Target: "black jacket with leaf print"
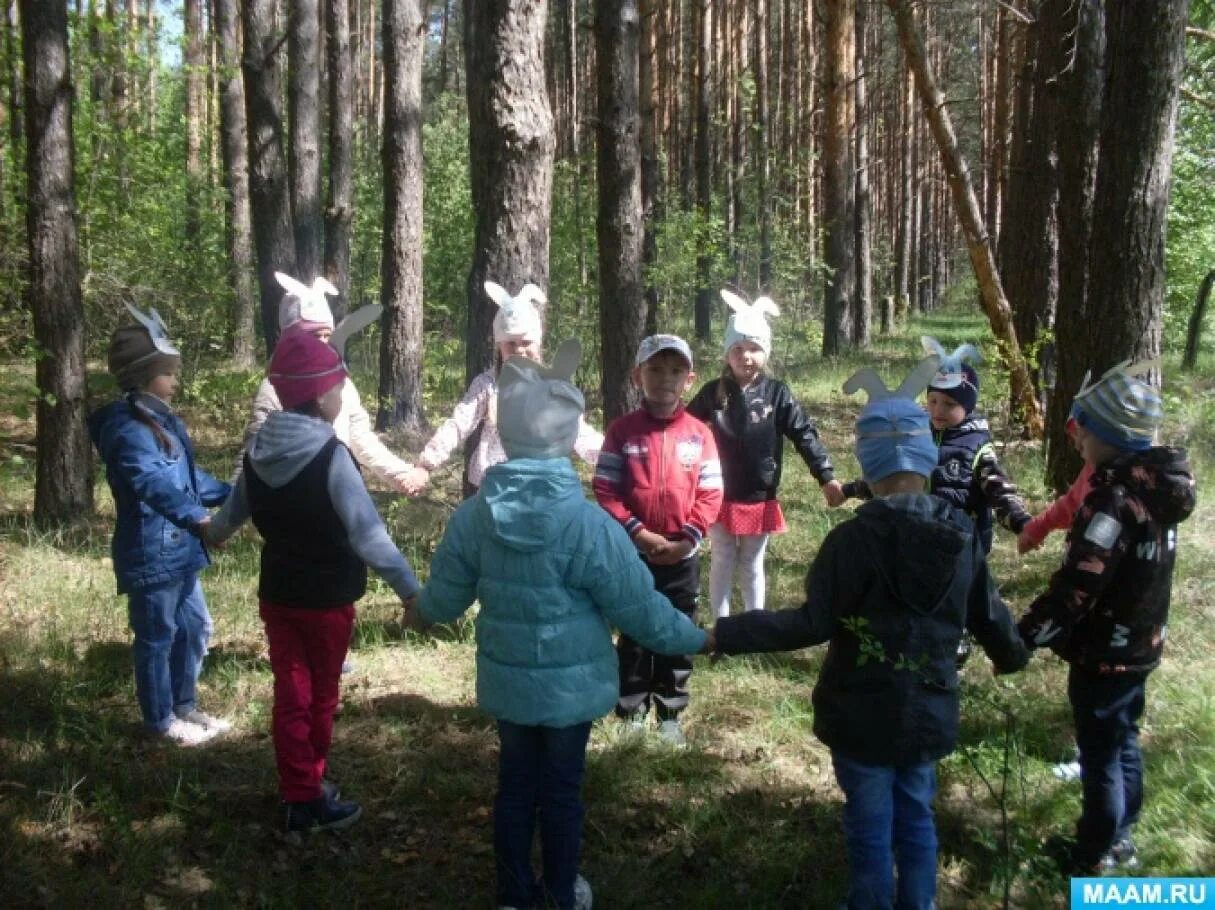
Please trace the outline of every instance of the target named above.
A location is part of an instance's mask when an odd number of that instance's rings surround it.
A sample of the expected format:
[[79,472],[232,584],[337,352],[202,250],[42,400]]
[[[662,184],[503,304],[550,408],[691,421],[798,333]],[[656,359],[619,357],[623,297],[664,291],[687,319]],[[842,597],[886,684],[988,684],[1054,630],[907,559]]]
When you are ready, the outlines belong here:
[[1191,514],[1196,504],[1196,485],[1184,449],[1157,447],[1141,452],[1129,452],[1094,470],[1090,491],[1075,516],[1063,565],[1052,577],[1046,591],[1035,600],[1017,625],[1028,647],[1048,647],[1068,661],[1093,673],[1147,673],[1160,664],[1166,635],[1177,540],[1177,525]]
[[774,612],[756,611],[718,620],[715,630],[718,651],[729,654],[790,650],[830,642],[813,694],[815,735],[829,748],[857,761],[877,765],[905,765],[940,759],[956,748],[959,720],[957,648],[964,626],[970,630],[1001,673],[1022,668],[1030,657],[991,578],[980,543],[969,518],[941,499],[925,494],[898,494],[862,503],[855,516],[832,529],[825,538],[806,579],[806,599],[800,608]]

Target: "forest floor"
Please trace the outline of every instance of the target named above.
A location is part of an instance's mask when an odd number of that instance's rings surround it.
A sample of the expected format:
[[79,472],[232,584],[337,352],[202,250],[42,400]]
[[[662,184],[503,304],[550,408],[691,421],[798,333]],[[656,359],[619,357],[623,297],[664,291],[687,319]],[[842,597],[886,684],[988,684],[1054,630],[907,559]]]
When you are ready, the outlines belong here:
[[[332,775],[366,813],[348,833],[300,839],[282,835],[269,724],[272,682],[256,605],[257,537],[244,531],[202,577],[216,629],[199,694],[203,709],[234,719],[235,730],[201,749],[185,750],[150,741],[139,732],[124,599],[116,595],[108,553],[113,509],[103,478],[97,480],[98,516],[72,531],[49,534],[33,529],[33,368],[20,362],[0,368],[0,901],[6,906],[386,906],[438,908],[493,907],[492,805],[497,743],[493,722],[475,707],[472,618],[421,636],[400,629],[397,600],[377,579],[362,602],[332,750]],[[823,653],[814,649],[787,655],[697,662],[686,726],[690,747],[680,752],[605,720],[594,727],[588,760],[583,868],[601,908],[833,908],[844,896],[846,862],[840,826],[841,799],[825,748],[813,737],[809,696]],[[1048,835],[1069,830],[1079,809],[1079,785],[1056,780],[1049,769],[1072,751],[1063,663],[1040,653],[1025,673],[996,680],[978,653],[964,670],[962,747],[939,767],[940,907],[998,907],[1047,907],[1066,907],[1068,889],[1038,852]],[[1146,875],[1215,875],[1215,508],[1204,494],[1214,476],[1215,371],[1181,377],[1169,358],[1166,440],[1187,443],[1200,476],[1200,509],[1182,528],[1165,665],[1151,677],[1143,724],[1148,803],[1137,836]],[[860,403],[837,390],[860,363],[874,364],[893,385],[916,359],[921,331],[951,344],[988,337],[978,317],[950,313],[918,319],[860,359],[786,353],[775,365],[819,423],[842,480],[856,476],[850,427]],[[773,540],[768,554],[770,607],[798,605],[804,574],[824,534],[852,510],[828,510],[801,462],[789,454],[782,496],[792,531]],[[223,372],[189,377],[180,407],[207,468],[227,477],[256,376]],[[428,497],[414,501],[376,493],[394,538],[423,575],[445,520],[458,501],[458,469],[440,472]],[[992,562],[1015,614],[1041,590],[1063,549],[1058,534],[1038,553],[1018,558],[1012,536],[999,531]],[[981,375],[1002,458],[1037,510],[1045,504],[1040,446],[1009,438],[998,372],[989,364]],[[439,418],[450,408],[459,380],[449,376],[428,411]],[[812,347],[789,336],[784,352]]]

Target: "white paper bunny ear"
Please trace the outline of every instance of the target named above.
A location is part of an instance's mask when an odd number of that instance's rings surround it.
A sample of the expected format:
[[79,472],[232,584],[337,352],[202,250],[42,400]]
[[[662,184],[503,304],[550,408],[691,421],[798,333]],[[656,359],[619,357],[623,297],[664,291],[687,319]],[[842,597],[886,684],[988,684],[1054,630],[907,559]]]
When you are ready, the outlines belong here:
[[512,303],[514,298],[500,285],[494,282],[486,280],[483,285],[486,293],[495,304],[500,308],[506,307]]
[[560,344],[555,354],[551,367],[540,371],[546,378],[571,381],[574,374],[581,361],[582,353],[581,346],[577,339],[570,338]]
[[921,337],[921,342],[924,352],[929,355],[934,355],[943,360],[948,356],[944,348],[935,338],[926,335]]
[[288,274],[276,271],[274,277],[280,285],[287,293],[295,295],[301,298],[308,293],[309,288],[301,282]]
[[145,314],[128,302],[124,305],[132,316],[147,330],[155,348],[162,354],[180,357],[180,352],[170,341],[166,324],[154,307],[149,309],[149,313]]
[[964,343],[956,348],[948,357],[947,359],[954,363],[961,364],[969,359],[973,363],[981,363],[982,359],[978,349],[972,344],[968,343]]
[[936,373],[939,361],[937,357],[933,356],[922,359],[895,390],[887,389],[884,382],[873,369],[865,367],[855,372],[844,384],[842,388],[845,394],[852,394],[861,390],[867,392],[869,402],[896,397],[914,399]]
[[336,296],[340,293],[337,288],[323,276],[319,276],[314,279],[310,292],[314,294],[321,294],[329,296]]
[[523,286],[519,293],[513,298],[517,302],[525,302],[545,305],[547,301],[545,293],[535,284],[529,282]]
[[720,294],[724,302],[736,313],[742,314],[748,311],[750,307],[746,300],[729,290],[724,288],[720,290]]
[[754,312],[762,315],[767,314],[773,316],[780,316],[780,311],[777,305],[768,296],[761,296],[754,301],[751,308]]
[[329,339],[329,343],[344,360],[345,356],[344,349],[350,338],[380,318],[383,311],[382,305],[375,304],[365,306],[349,314],[337,325]]

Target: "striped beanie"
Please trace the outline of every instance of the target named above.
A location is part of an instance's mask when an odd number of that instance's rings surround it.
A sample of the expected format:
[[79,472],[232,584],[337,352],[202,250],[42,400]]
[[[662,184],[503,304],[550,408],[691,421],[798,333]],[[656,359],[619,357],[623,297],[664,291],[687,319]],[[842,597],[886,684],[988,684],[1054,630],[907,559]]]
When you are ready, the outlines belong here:
[[1152,446],[1156,431],[1163,419],[1162,401],[1158,391],[1140,377],[1159,365],[1157,360],[1134,363],[1128,360],[1113,367],[1096,382],[1090,382],[1091,373],[1087,373],[1070,412],[1077,423],[1106,443],[1121,449],[1144,451]]

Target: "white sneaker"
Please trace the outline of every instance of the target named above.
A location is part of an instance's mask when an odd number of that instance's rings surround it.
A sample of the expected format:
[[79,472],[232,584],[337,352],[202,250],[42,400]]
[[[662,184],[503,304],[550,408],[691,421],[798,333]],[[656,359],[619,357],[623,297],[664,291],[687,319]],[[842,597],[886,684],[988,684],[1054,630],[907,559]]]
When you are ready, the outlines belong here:
[[676,718],[671,718],[660,722],[658,726],[658,733],[659,737],[671,745],[680,748],[686,746],[686,738],[681,728],[680,722]]
[[575,910],[592,910],[593,897],[591,887],[586,879],[579,874],[575,881],[574,888]]
[[194,708],[187,712],[177,714],[177,719],[202,728],[217,734],[229,731],[232,727],[231,722],[226,719],[212,716]]
[[1080,779],[1081,775],[1081,767],[1078,761],[1058,763],[1052,767],[1052,774],[1058,779],[1065,781],[1072,781]]
[[156,735],[162,738],[174,742],[184,747],[190,747],[199,745],[211,739],[217,733],[201,726],[190,723],[175,717],[167,728]]

